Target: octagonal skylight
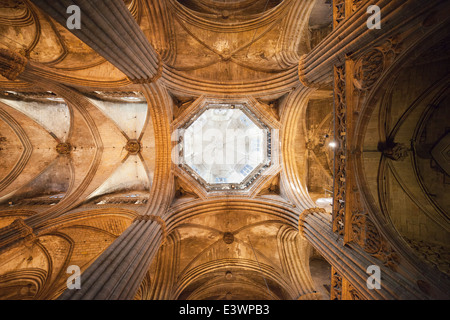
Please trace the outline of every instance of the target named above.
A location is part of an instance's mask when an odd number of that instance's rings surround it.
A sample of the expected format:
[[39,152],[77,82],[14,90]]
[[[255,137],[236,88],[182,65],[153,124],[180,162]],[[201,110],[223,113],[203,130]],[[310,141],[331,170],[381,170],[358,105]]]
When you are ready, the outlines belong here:
[[182,130],[181,142],[182,167],[197,180],[209,190],[222,190],[245,189],[270,165],[271,151],[271,136],[269,128],[263,123],[242,104],[209,104],[204,111],[189,121]]

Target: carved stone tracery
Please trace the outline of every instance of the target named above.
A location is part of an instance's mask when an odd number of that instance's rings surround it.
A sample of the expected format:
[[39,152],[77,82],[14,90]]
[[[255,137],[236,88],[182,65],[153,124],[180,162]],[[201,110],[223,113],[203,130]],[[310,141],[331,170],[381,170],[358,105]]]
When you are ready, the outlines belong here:
[[358,61],[355,66],[354,79],[354,83],[357,88],[361,90],[366,90],[374,85],[381,75],[384,69],[384,57],[382,52],[376,48],[365,53]]
[[333,0],[333,16],[334,24],[333,22],[335,29],[346,17],[346,0]]
[[352,8],[352,13],[358,10],[361,5],[362,5],[363,1],[364,0],[352,0],[352,4],[351,2]]
[[331,285],[331,290],[330,295],[331,293],[330,299],[333,300],[342,300],[342,281],[343,281],[342,277],[337,271],[332,268]]
[[408,147],[404,144],[400,143],[394,143],[393,145],[382,150],[383,154],[383,155],[392,160],[397,161],[401,161],[405,159],[409,156],[409,151]]
[[400,36],[393,36],[386,40],[385,42],[366,51],[357,59],[354,69],[353,78],[354,85],[356,89],[364,91],[368,90],[375,85],[387,68],[393,63],[395,59],[402,51],[402,42]]
[[350,283],[348,286],[348,293],[349,297],[347,297],[351,300],[365,300],[365,299]]
[[352,216],[351,231],[352,240],[362,248],[366,252],[381,261],[386,266],[394,270],[395,270],[398,263],[398,259],[397,255],[384,237],[380,234],[378,229],[366,214],[355,214]]
[[333,211],[333,232],[337,232],[340,236],[344,234],[345,206],[346,195],[345,188],[347,164],[346,157],[347,157],[346,152],[347,140],[346,136],[347,132],[347,114],[345,72],[345,66],[335,67],[335,132],[335,142],[337,145],[335,149],[335,169],[334,175],[335,179]]

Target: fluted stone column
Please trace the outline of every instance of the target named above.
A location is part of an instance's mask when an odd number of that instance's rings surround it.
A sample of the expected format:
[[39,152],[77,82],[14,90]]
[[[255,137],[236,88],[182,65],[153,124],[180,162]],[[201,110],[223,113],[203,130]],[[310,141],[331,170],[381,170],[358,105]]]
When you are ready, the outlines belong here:
[[94,1],[82,0],[31,0],[40,8],[65,27],[70,14],[67,13],[67,8],[72,5],[78,6],[81,11],[81,29],[68,30],[124,73],[132,81],[136,83],[147,83],[152,82],[161,76],[162,70],[162,63],[159,55],[152,46],[122,0],[98,0]]
[[174,285],[177,279],[177,267],[179,263],[180,248],[179,247],[180,237],[177,232],[173,232],[168,235],[166,240],[158,253],[156,266],[152,281],[148,286],[148,294],[144,296],[144,300],[169,300],[174,299]]
[[141,216],[141,218],[136,220],[122,235],[113,242],[111,246],[82,273],[80,278],[81,282],[81,289],[67,289],[59,298],[59,300],[128,300],[133,299],[143,279],[159,249],[165,235],[164,225],[161,221],[153,219],[144,219],[148,216]]
[[[420,299],[420,293],[413,289],[410,282],[401,275],[392,271],[381,264],[380,261],[369,255],[357,246],[352,244],[348,244],[344,245],[342,237],[332,232],[332,218],[331,214],[320,208],[307,209],[300,215],[299,226],[300,234],[309,241],[314,248],[330,263],[335,272],[345,279],[360,298],[367,299],[381,300],[408,299]],[[367,268],[374,265],[381,267],[381,290],[369,289],[366,284],[370,274],[367,273]]]

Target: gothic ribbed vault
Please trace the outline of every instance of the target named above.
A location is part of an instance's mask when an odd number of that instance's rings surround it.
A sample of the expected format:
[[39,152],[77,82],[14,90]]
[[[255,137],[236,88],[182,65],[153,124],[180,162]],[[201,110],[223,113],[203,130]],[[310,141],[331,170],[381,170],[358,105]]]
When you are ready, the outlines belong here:
[[[281,0],[97,0],[1,0],[0,13],[0,299],[115,299],[248,300],[383,299],[448,298],[449,278],[448,124],[449,74],[447,1],[431,1]],[[195,162],[205,149],[217,158],[225,149],[233,153],[235,162],[220,165]],[[384,274],[382,291],[366,288],[367,266],[378,265]],[[383,29],[368,30],[366,22],[368,3],[382,7]],[[69,265],[81,268],[82,289],[69,290],[66,283]],[[66,8],[73,4],[80,7],[81,29],[68,29]],[[241,148],[229,132],[251,128],[241,135]]]

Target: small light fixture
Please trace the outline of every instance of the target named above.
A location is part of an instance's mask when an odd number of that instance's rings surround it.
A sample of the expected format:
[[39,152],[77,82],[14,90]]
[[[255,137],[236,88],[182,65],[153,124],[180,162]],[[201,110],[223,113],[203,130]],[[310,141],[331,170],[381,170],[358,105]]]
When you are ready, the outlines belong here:
[[337,147],[337,143],[333,141],[328,144],[330,148],[334,148],[333,149]]

